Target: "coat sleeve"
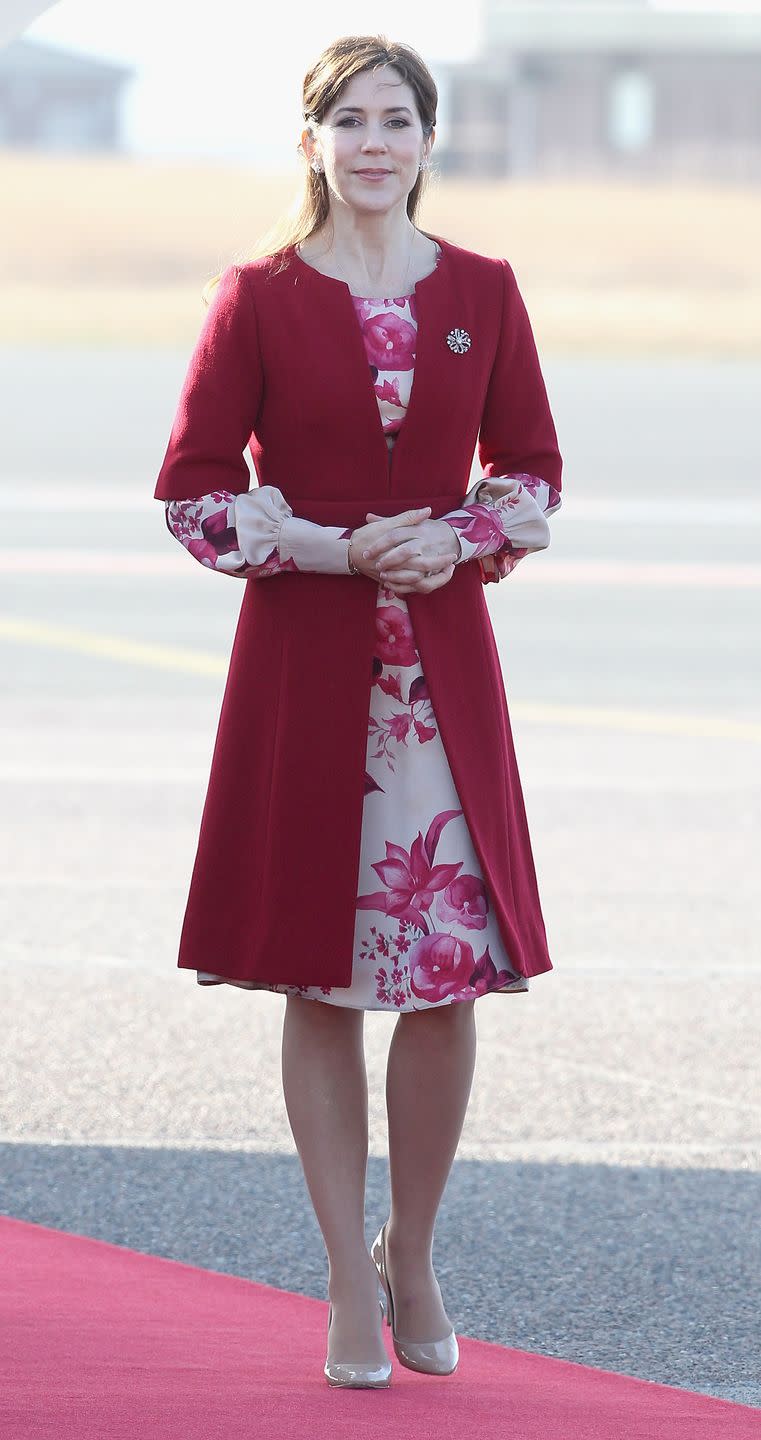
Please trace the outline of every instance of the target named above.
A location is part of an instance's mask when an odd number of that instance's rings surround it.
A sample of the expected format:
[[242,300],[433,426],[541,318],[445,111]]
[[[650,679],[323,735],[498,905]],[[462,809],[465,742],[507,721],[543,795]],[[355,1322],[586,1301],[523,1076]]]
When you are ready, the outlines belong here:
[[543,480],[559,494],[561,489],[562,460],[530,321],[512,269],[507,260],[502,259],[503,294],[500,333],[485,400],[478,441],[478,452],[485,479],[525,473]]
[[171,433],[153,495],[164,502],[167,528],[195,559],[209,568],[242,578],[263,578],[295,569],[348,574],[348,532],[296,517],[280,491],[272,486],[250,488],[251,475],[244,451],[255,428],[263,397],[264,384],[254,299],[245,267],[231,265],[225,270],[216,289],[188,365]]
[[186,500],[223,490],[237,495],[249,489],[250,471],[243,452],[254,429],[263,397],[263,377],[254,302],[246,267],[231,265],[225,270],[210,303],[187,369],[167,447],[153,494],[159,500]]
[[501,324],[479,432],[478,457],[484,474],[464,499],[463,508],[442,517],[456,529],[462,550],[457,563],[477,557],[483,583],[503,579],[527,553],[546,547],[551,539],[546,517],[561,507],[562,459],[530,321],[511,266],[506,259],[501,259],[502,289]]

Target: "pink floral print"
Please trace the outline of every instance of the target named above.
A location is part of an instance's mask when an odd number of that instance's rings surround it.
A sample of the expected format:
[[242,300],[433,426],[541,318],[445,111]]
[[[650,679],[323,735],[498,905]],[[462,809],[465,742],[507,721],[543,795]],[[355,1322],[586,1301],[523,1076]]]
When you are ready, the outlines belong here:
[[560,507],[562,497],[555,487],[536,476],[520,473],[507,477],[497,477],[489,483],[505,491],[494,500],[485,493],[485,498],[443,517],[457,533],[461,548],[461,559],[475,559],[479,565],[482,584],[497,582],[512,572],[520,560],[537,548],[536,539],[532,536],[531,545],[520,546],[517,538],[526,532],[527,520],[530,534],[536,526],[532,524],[538,511],[546,517]]
[[477,556],[488,552],[495,547],[493,543],[496,538],[499,548],[505,541],[508,526],[507,522],[510,509],[514,509],[519,502],[520,497],[519,493],[493,506],[477,503],[469,507],[464,517],[450,517],[448,523],[463,537],[470,541],[474,547],[473,554]]
[[[391,310],[373,314],[373,301],[362,300],[355,308],[362,332],[369,363],[381,370],[412,370],[415,360],[416,326],[401,314]],[[406,305],[406,301],[399,300],[392,302],[401,308]]]
[[498,972],[487,947],[477,961],[470,943],[447,934],[436,934],[421,938],[409,953],[410,987],[415,996],[431,1005],[447,999],[451,1002],[461,999],[472,999],[515,979],[515,975],[507,968]]
[[[392,772],[396,769],[394,756],[398,746],[407,747],[411,741],[422,745],[432,740],[438,732],[427,683],[420,667],[420,658],[415,644],[409,613],[405,604],[387,588],[380,585],[376,616],[376,643],[373,664],[373,687],[377,687],[380,695],[398,703],[375,713],[372,704],[368,720],[368,743],[373,740],[377,748],[372,751],[371,758],[383,761]],[[407,697],[405,701],[401,674],[393,673],[396,666],[403,668],[417,667],[418,674],[406,683]],[[377,787],[377,781],[366,771],[365,792]]]
[[[383,759],[389,770],[395,771],[395,754],[397,746],[407,747],[411,741],[423,744],[431,741],[438,733],[433,709],[425,677],[421,674],[409,683],[407,701],[403,697],[401,677],[390,674],[384,675],[382,666],[375,658],[373,683],[383,695],[398,701],[400,708],[376,717],[372,710],[368,718],[368,734],[378,747],[372,751],[371,759]],[[366,772],[365,793],[377,786],[377,781]],[[384,607],[378,605],[378,613]]]
[[165,520],[170,533],[204,566],[242,578],[260,578],[297,569],[294,561],[281,561],[276,542],[263,565],[250,565],[241,551],[235,521],[235,495],[226,490],[212,492],[197,499],[165,502]]
[[[519,977],[506,965],[498,972],[487,945],[478,959],[469,940],[453,933],[453,925],[473,930],[486,927],[490,901],[480,874],[459,875],[463,862],[435,864],[436,848],[445,825],[463,812],[456,810],[437,813],[423,836],[420,829],[409,851],[392,841],[385,841],[386,858],[371,865],[385,888],[357,898],[357,908],[381,911],[385,916],[397,919],[405,928],[395,940],[399,954],[407,952],[404,962],[398,957],[390,974],[384,965],[375,972],[377,1000],[412,1008],[470,998],[515,982]],[[376,949],[387,953],[389,943],[384,933],[371,926],[376,945],[365,946],[364,958],[375,958]],[[434,909],[441,924],[450,923],[450,930],[436,929]]]
[[371,868],[377,873],[385,888],[372,894],[358,897],[357,908],[379,910],[387,914],[412,922],[424,933],[429,933],[430,925],[425,916],[431,909],[436,892],[445,888],[455,877],[463,862],[451,865],[434,865],[435,851],[442,828],[448,820],[462,812],[458,810],[438,814],[428,828],[425,839],[420,830],[409,851],[399,845],[386,840],[386,860],[373,863]]
[[437,898],[436,910],[438,918],[444,923],[455,920],[466,929],[481,929],[485,926],[488,907],[488,900],[485,887],[481,879],[475,876],[462,875],[455,878],[442,894]]
[[383,664],[414,665],[418,659],[408,609],[397,602],[401,597],[391,600],[391,590],[386,590],[386,602],[381,606],[381,612],[376,614],[376,654]]

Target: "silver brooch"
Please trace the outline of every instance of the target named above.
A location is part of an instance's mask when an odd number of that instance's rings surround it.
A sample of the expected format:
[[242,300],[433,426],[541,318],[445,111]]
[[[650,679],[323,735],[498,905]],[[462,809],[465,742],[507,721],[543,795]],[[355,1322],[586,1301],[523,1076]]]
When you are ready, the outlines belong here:
[[459,354],[464,353],[471,346],[471,337],[465,329],[456,327],[449,332],[446,338],[447,343],[453,352]]

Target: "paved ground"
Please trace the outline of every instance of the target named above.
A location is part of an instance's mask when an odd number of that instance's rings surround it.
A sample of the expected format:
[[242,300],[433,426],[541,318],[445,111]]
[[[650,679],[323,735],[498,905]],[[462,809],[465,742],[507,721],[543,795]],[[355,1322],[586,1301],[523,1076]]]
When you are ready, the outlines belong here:
[[[487,997],[478,1005],[479,1059],[465,1132],[440,1212],[434,1257],[451,1318],[460,1332],[761,1405],[758,1341],[761,1172],[759,829],[760,442],[754,416],[761,365],[547,363],[545,367],[566,462],[564,508],[553,520],[553,545],[487,593],[502,660],[555,970],[524,996]],[[241,597],[239,582],[206,573],[170,541],[152,493],[185,363],[181,354],[0,353],[7,416],[0,495],[2,878],[3,1081],[0,1096],[0,1205],[5,1213],[324,1297],[326,1260],[287,1122],[280,1084],[281,996],[201,989],[174,962],[233,627]],[[366,1232],[371,1240],[387,1206],[383,1072],[393,1016],[365,1017],[372,1111]]]

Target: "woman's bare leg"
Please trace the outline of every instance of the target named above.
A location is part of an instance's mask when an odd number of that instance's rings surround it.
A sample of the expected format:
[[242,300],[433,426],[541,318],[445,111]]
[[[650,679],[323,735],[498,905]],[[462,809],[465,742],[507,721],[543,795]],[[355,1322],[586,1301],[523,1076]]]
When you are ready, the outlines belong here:
[[391,1208],[386,1234],[388,1275],[395,1305],[397,1334],[403,1339],[420,1342],[444,1338],[451,1328],[432,1266],[433,1233],[438,1209],[459,1141],[468,1105],[475,1066],[477,1039],[473,999],[429,1010],[400,1013],[390,1043],[386,1079],[390,1166]]
[[282,1078],[286,1109],[311,1199],[325,1243],[329,1265],[328,1293],[334,1308],[330,1336],[330,1360],[380,1364],[388,1359],[383,1341],[377,1275],[368,1251],[365,1229],[365,1191],[368,1151],[367,1081],[363,1039],[364,1011],[288,994],[282,1036]]

